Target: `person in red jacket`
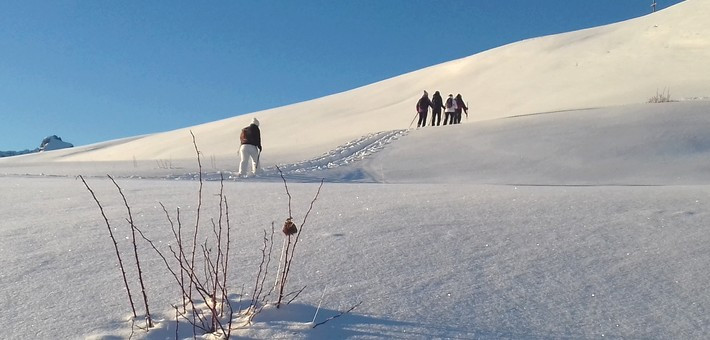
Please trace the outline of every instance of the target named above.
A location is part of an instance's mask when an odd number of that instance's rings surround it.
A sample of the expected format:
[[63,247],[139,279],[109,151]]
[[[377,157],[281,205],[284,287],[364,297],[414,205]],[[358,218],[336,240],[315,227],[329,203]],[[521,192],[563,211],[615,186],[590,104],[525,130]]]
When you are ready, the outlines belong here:
[[259,160],[262,149],[259,125],[259,121],[254,117],[251,124],[241,130],[240,139],[241,144],[239,152],[241,160],[239,167],[238,177],[247,177],[248,175],[247,166],[249,161],[251,161],[251,171],[255,176],[259,170]]

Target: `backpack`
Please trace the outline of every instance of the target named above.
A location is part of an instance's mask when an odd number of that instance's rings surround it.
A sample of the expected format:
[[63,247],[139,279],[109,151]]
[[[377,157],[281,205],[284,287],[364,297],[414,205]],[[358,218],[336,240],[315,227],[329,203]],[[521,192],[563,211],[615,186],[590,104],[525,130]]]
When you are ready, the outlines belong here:
[[453,100],[452,98],[448,98],[446,101],[445,107],[448,108],[452,108],[453,106]]

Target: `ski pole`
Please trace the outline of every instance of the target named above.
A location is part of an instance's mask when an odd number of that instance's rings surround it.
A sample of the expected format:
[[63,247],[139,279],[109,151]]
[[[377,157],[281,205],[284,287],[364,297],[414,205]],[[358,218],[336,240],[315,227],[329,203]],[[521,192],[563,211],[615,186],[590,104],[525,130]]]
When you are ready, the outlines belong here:
[[415,115],[410,124],[409,127],[410,128],[412,127],[413,123],[416,119],[419,114],[418,112],[416,113],[415,114]]

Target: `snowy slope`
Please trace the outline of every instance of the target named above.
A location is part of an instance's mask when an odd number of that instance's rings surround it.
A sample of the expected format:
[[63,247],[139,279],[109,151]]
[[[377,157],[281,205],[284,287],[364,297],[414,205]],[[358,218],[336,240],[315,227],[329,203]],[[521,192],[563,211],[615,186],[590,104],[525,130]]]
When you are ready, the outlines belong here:
[[[707,131],[710,102],[651,104],[578,112],[564,112],[507,118],[478,124],[415,130],[405,134],[375,134],[342,146],[327,155],[285,166],[289,179],[310,182],[323,175],[328,180],[305,229],[292,276],[292,287],[307,287],[294,304],[282,310],[267,309],[251,326],[234,331],[242,339],[420,339],[443,338],[473,339],[626,338],[661,339],[705,339],[710,331],[708,283],[710,262],[708,152],[702,131]],[[130,311],[104,222],[90,195],[73,176],[22,176],[0,176],[0,274],[0,307],[7,312],[0,322],[0,337],[10,339],[125,339],[131,335]],[[264,228],[287,217],[287,196],[274,173],[255,181],[224,183],[235,228],[230,282],[237,302],[247,298],[254,286]],[[168,177],[139,166],[131,174],[145,179],[119,178],[139,226],[165,250],[173,236],[158,201],[172,211],[180,206],[183,221],[194,221],[198,182],[193,180],[152,180],[144,178],[197,178],[176,168]],[[147,334],[134,327],[133,339],[175,339],[176,328],[171,304],[177,303],[180,294],[163,265],[146,244],[141,245],[152,314],[161,323]],[[131,249],[124,208],[116,189],[97,170],[88,180],[106,209],[122,249]],[[317,187],[314,183],[290,183],[295,218],[300,221]],[[210,180],[205,187],[205,220],[216,215],[218,183]],[[357,309],[316,329],[309,328],[314,315],[320,322],[361,302]],[[191,327],[183,320],[178,329],[180,339],[192,339]],[[356,181],[383,179],[391,185],[346,183],[360,173]],[[82,172],[77,163],[65,163],[67,173]],[[320,312],[315,315],[324,288],[326,293]],[[208,170],[205,178],[214,179],[218,172]],[[335,157],[339,150],[350,156]]]
[[378,159],[368,166],[368,172],[378,175],[378,181],[397,183],[446,182],[457,183],[555,185],[637,185],[710,184],[710,101],[656,104],[642,104],[600,109],[569,111],[512,117],[439,129],[425,129],[412,132],[404,139],[377,155]]
[[465,58],[441,64],[332,96],[201,125],[122,141],[77,148],[71,151],[25,157],[0,162],[84,161],[181,160],[194,158],[194,150],[188,129],[194,132],[206,157],[213,157],[226,163],[235,161],[239,129],[247,125],[252,117],[258,117],[262,124],[265,151],[262,160],[269,164],[299,161],[319,155],[347,142],[371,133],[407,128],[414,115],[414,106],[423,89],[462,94],[472,108],[472,121],[540,112],[641,103],[645,102],[660,89],[669,88],[675,99],[709,96],[710,90],[710,27],[705,23],[710,14],[710,2],[703,0],[689,0],[650,15],[615,24],[568,33],[527,40],[494,49]]
[[[565,111],[501,118],[469,124],[412,130],[395,130],[368,134],[339,145],[325,153],[293,162],[271,164],[264,162],[264,173],[257,181],[281,181],[276,164],[291,182],[315,182],[323,178],[330,182],[399,183],[456,183],[546,185],[638,185],[710,184],[710,142],[708,138],[710,102],[699,100],[673,103],[631,105],[598,109]],[[0,167],[0,175],[102,176],[109,173],[117,177],[164,179],[198,179],[196,156],[186,161],[61,162],[38,164],[9,163]],[[217,181],[222,173],[229,181],[236,171],[236,158],[229,163],[202,154],[203,178]]]

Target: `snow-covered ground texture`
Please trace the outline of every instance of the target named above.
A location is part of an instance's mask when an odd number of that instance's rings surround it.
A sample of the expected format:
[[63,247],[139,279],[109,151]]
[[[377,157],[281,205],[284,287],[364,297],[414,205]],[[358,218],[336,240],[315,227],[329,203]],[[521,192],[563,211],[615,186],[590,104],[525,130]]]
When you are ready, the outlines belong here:
[[[300,226],[322,179],[326,181],[302,231],[289,276],[288,292],[307,286],[292,303],[279,309],[267,304],[249,326],[236,328],[231,335],[240,339],[500,339],[707,339],[710,332],[710,142],[710,39],[710,0],[687,0],[667,10],[618,24],[520,42],[329,97],[185,129],[0,160],[0,339],[191,339],[192,327],[183,319],[176,325],[173,304],[180,304],[180,290],[159,256],[141,239],[138,246],[152,316],[158,324],[148,332],[141,330],[145,311],[133,259],[127,215],[121,195],[105,174],[113,175],[125,194],[136,225],[165,253],[176,243],[161,203],[175,220],[178,207],[186,236],[194,228],[201,176],[203,183],[199,241],[212,236],[212,222],[219,224],[220,178],[224,178],[224,196],[228,198],[231,236],[227,286],[235,311],[249,304],[261,263],[264,231],[277,227],[267,287],[273,285],[283,237],[280,230],[289,213],[287,195],[276,165],[283,171],[291,195],[294,221]],[[461,125],[407,129],[416,100],[422,89],[461,92],[472,107],[470,120]],[[263,173],[254,178],[236,179],[238,131],[256,115],[264,133]],[[98,206],[77,175],[83,175],[101,202],[122,255],[139,318],[133,320],[111,238]],[[649,97],[669,85],[673,99],[694,99],[671,103],[645,104]],[[202,173],[198,168],[191,130],[199,147]],[[317,327],[311,326],[357,307]]]
[[[267,307],[251,326],[233,331],[237,338],[335,339],[339,338],[422,339],[437,338],[482,339],[616,338],[705,339],[710,331],[710,298],[708,294],[710,189],[707,185],[669,186],[538,186],[451,184],[419,184],[397,185],[327,183],[324,187],[302,235],[289,283],[292,290],[307,286],[294,303],[281,310]],[[108,231],[96,206],[80,181],[72,178],[1,178],[3,218],[0,222],[0,288],[4,315],[0,322],[0,332],[5,339],[125,339],[131,335],[130,309]],[[230,199],[233,239],[229,283],[235,305],[244,307],[254,287],[260,259],[263,232],[275,220],[278,226],[288,215],[287,200],[282,183],[226,183],[225,193]],[[184,221],[194,221],[198,184],[194,181],[124,180],[118,180],[127,196],[138,226],[164,250],[174,240],[159,201],[172,211],[180,206]],[[150,307],[159,326],[147,333],[134,328],[134,339],[175,339],[174,312],[170,306],[179,303],[180,291],[160,260],[144,242],[139,243]],[[113,224],[126,263],[131,267],[129,232],[121,199],[107,179],[89,179]],[[300,221],[318,185],[291,184],[295,219]],[[205,186],[206,216],[215,217],[217,181]],[[357,309],[314,329],[310,327],[324,289],[325,293],[316,323],[338,314],[361,302]],[[139,315],[143,312],[135,270],[128,271]],[[192,338],[192,328],[183,320],[179,338]]]
[[[293,303],[280,310],[268,305],[251,325],[234,330],[233,336],[246,339],[429,338],[489,339],[608,338],[705,339],[710,331],[710,296],[706,287],[710,279],[710,181],[709,102],[697,101],[539,114],[499,119],[475,124],[375,133],[335,148],[321,157],[281,166],[288,180],[295,220],[300,224],[322,177],[326,182],[302,234],[289,285],[294,290],[308,286]],[[175,339],[175,317],[171,305],[180,302],[180,291],[161,260],[143,241],[139,243],[152,313],[159,325],[147,333],[132,326],[130,309],[110,238],[99,210],[80,180],[68,175],[7,175],[0,177],[0,269],[1,308],[7,312],[0,322],[2,339],[126,338]],[[288,200],[283,183],[271,165],[260,178],[229,180],[230,170],[205,170],[203,228],[210,228],[209,219],[217,217],[220,172],[226,179],[224,193],[229,199],[233,233],[229,286],[235,311],[248,305],[260,263],[263,233],[274,221],[278,229],[288,215]],[[147,166],[125,165],[134,175],[118,177],[139,227],[165,251],[175,243],[160,202],[171,212],[180,207],[185,225],[194,223],[199,183],[197,174],[175,168],[158,170],[175,172],[166,176]],[[127,263],[132,263],[130,237],[123,200],[96,163],[92,169],[68,162],[63,171],[79,173],[90,169],[87,179],[107,212]],[[139,314],[143,311],[135,270],[128,272]],[[178,338],[192,338],[192,327],[183,320],[178,327]],[[311,325],[346,311],[361,302],[355,310],[313,329]],[[277,249],[271,263],[279,261]],[[280,232],[274,246],[281,246]]]

